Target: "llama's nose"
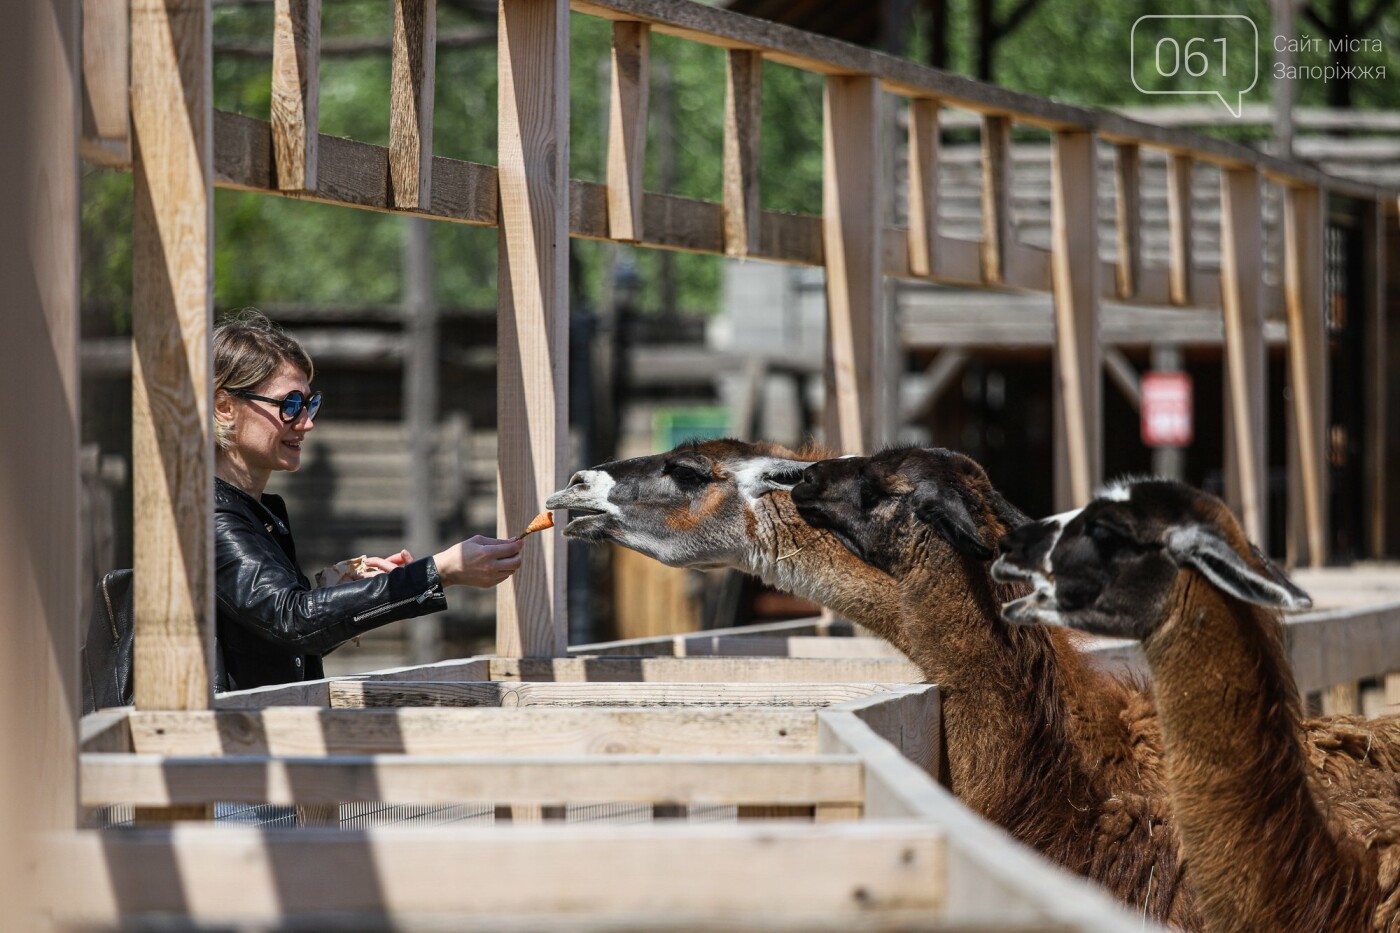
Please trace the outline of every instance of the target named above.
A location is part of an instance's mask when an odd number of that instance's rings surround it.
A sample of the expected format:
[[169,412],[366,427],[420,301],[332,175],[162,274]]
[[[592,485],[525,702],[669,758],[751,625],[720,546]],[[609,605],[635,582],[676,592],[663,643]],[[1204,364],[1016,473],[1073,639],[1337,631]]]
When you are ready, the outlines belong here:
[[577,485],[586,485],[587,482],[586,475],[588,471],[581,471],[573,474],[566,485],[570,487]]

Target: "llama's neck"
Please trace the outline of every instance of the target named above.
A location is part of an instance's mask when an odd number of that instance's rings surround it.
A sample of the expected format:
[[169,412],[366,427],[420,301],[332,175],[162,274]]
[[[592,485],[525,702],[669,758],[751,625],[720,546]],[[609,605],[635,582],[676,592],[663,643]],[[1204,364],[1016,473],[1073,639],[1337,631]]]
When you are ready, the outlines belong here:
[[1144,645],[1153,672],[1173,809],[1193,889],[1212,930],[1269,930],[1367,929],[1376,899],[1375,872],[1366,868],[1366,854],[1355,842],[1335,836],[1309,788],[1296,687],[1283,650],[1282,630],[1273,613],[1227,597],[1194,571],[1183,571],[1178,578],[1171,617]]

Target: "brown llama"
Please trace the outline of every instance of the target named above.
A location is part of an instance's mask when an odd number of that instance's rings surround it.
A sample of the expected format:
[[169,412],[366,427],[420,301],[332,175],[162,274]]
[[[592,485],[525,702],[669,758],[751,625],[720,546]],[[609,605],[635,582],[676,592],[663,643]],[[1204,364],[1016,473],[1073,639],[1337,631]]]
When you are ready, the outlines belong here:
[[1154,480],[1115,486],[1077,513],[1025,525],[1003,538],[995,572],[1000,579],[1031,580],[1036,591],[1004,606],[1006,619],[1029,626],[1037,622],[1141,640],[1154,677],[1171,808],[1190,887],[1208,931],[1395,931],[1400,922],[1400,718],[1366,721],[1354,716],[1304,721],[1285,649],[1278,609],[1305,608],[1311,601],[1249,543],[1234,518],[1220,500],[1178,483]]

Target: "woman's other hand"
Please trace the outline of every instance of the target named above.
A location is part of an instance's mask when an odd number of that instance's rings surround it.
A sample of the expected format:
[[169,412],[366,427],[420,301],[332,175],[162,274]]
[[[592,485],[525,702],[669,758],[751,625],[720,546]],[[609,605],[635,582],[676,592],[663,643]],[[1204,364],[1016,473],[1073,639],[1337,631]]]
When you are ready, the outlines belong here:
[[493,588],[520,568],[523,542],[511,539],[499,539],[478,535],[449,547],[434,556],[439,575],[446,585],[464,585],[482,588]]
[[409,551],[405,549],[396,554],[385,557],[367,557],[363,559],[364,570],[358,579],[381,572],[389,572],[411,562],[413,558]]

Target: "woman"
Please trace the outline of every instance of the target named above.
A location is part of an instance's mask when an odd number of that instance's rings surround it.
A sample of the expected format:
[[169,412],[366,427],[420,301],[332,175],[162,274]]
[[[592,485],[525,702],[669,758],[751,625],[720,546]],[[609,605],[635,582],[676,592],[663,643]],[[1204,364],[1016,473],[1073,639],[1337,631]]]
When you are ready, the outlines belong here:
[[522,542],[477,536],[451,546],[430,557],[414,560],[406,550],[385,558],[369,557],[340,584],[314,589],[299,568],[282,498],[263,493],[272,472],[299,469],[303,439],[313,430],[322,395],[310,389],[315,367],[301,346],[260,313],[248,311],[214,328],[215,528],[217,617],[216,632],[216,690],[233,690],[323,677],[321,657],[350,638],[390,622],[446,609],[444,586],[493,587],[516,571],[520,565]]

